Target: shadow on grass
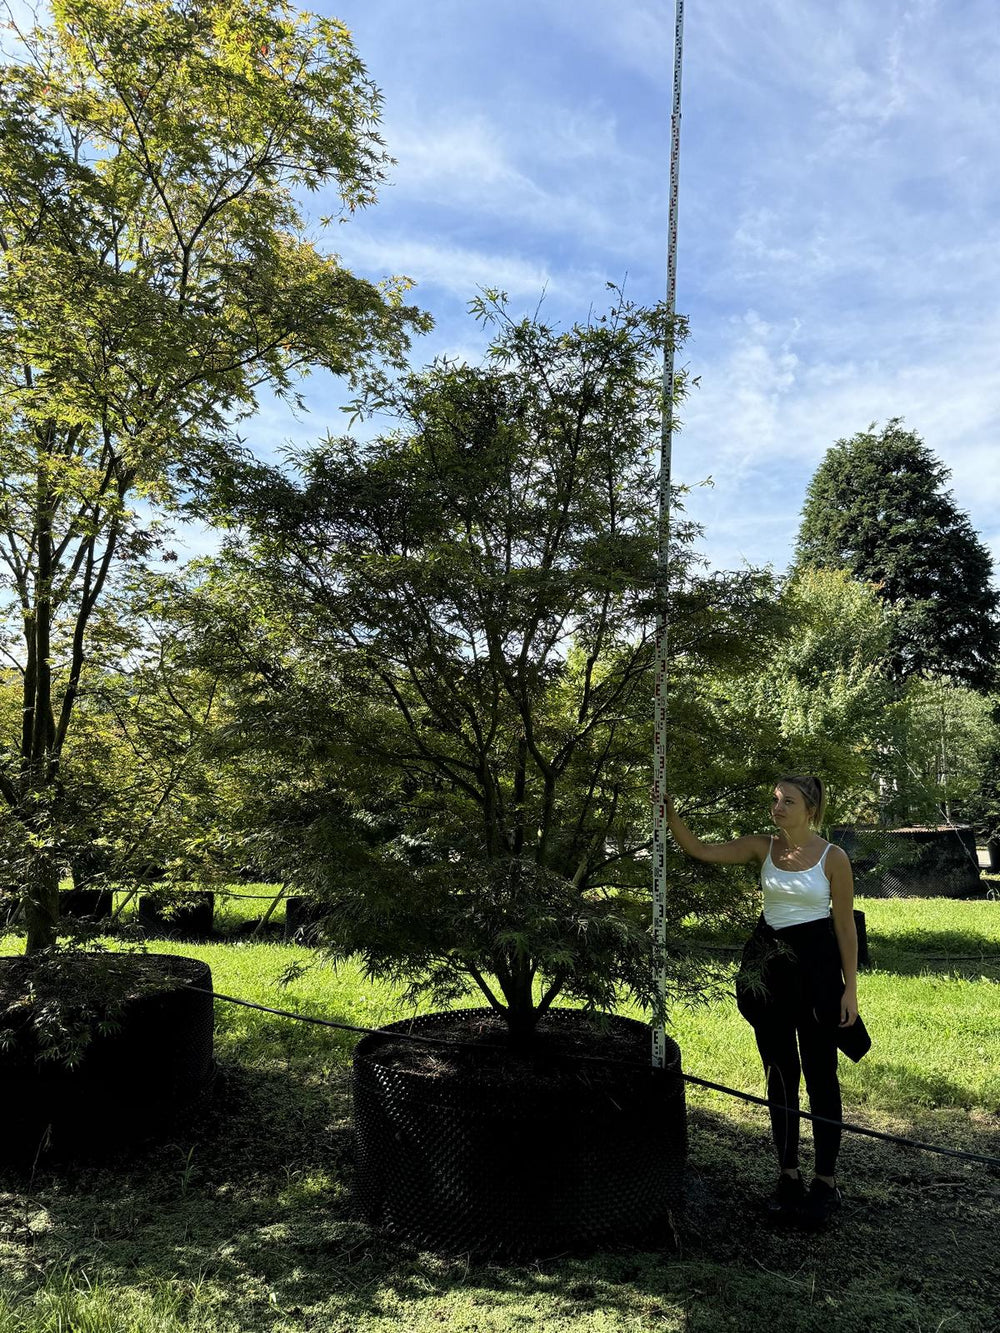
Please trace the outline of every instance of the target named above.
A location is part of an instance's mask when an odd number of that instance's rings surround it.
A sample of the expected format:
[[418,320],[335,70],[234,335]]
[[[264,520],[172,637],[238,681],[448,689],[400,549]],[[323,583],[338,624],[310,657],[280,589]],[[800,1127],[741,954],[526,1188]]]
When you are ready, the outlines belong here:
[[[845,1199],[841,1215],[823,1237],[768,1225],[760,1203],[774,1181],[765,1113],[731,1116],[696,1106],[691,1112],[688,1202],[670,1249],[606,1251],[587,1257],[549,1256],[518,1266],[436,1256],[380,1236],[355,1215],[350,1196],[353,1150],[344,1051],[313,1044],[311,1060],[289,1059],[257,1028],[267,1017],[253,1014],[228,1049],[255,1053],[255,1067],[226,1064],[215,1098],[198,1121],[170,1143],[104,1166],[64,1166],[0,1179],[0,1224],[7,1235],[0,1249],[0,1277],[24,1294],[66,1256],[106,1286],[196,1283],[218,1293],[219,1306],[240,1330],[394,1326],[401,1301],[407,1304],[406,1328],[438,1327],[467,1304],[514,1311],[511,1323],[606,1320],[600,1327],[729,1328],[891,1330],[946,1327],[976,1333],[989,1327],[999,1275],[1000,1179],[995,1171],[849,1136],[841,1160]],[[954,1146],[996,1154],[997,1128],[954,1118],[947,1122]],[[959,1091],[945,1081],[929,1080],[927,1091],[946,1100]]]
[[[1000,937],[972,929],[951,928],[911,930],[903,934],[888,934],[869,924],[868,940],[872,966],[904,974],[946,972],[980,966],[1000,969]],[[1000,928],[1000,911],[996,920]]]
[[[353,1048],[361,1035],[315,1023],[297,1022],[288,1018],[216,1000],[216,1055],[229,1064],[246,1068],[276,1064],[291,1071],[293,1078],[303,1069],[314,1078],[349,1064]],[[315,1017],[320,1006],[308,1000],[300,1001],[295,995],[280,991],[265,1001],[271,1007]],[[350,1022],[348,1018],[324,1009],[318,1016],[331,1021]]]
[[[883,932],[869,921],[866,926],[869,955],[868,967],[901,975],[952,975],[986,976],[1000,980],[1000,940],[998,936],[971,929],[926,929],[909,931],[905,934]],[[687,942],[687,947],[694,953],[718,959],[721,964],[736,970],[745,936],[739,938],[732,932],[719,930],[715,932],[700,931]],[[1000,904],[996,919],[1000,929]]]

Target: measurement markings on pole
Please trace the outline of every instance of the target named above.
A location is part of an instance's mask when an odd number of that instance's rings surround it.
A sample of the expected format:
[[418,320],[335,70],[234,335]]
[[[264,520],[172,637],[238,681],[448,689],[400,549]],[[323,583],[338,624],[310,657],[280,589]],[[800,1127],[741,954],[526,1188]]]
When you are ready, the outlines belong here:
[[[670,152],[670,171],[667,250],[667,307],[670,325],[664,348],[659,489],[657,576],[656,670],[654,703],[653,856],[653,935],[658,957],[657,986],[661,1007],[665,1008],[667,985],[665,957],[666,937],[666,823],[665,800],[667,737],[670,522],[674,376],[674,347],[673,324],[676,302],[676,279],[684,0],[677,0],[676,10]],[[652,1036],[652,1064],[662,1069],[666,1056],[665,1028],[662,1022],[654,1025]]]

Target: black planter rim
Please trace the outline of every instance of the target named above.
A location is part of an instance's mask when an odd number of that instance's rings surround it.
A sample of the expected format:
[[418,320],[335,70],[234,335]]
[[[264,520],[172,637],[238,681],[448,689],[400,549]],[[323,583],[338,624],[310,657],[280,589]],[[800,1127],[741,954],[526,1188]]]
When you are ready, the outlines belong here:
[[[163,953],[148,951],[109,951],[77,949],[59,951],[63,957],[78,959],[86,958],[105,961],[131,958],[189,965],[201,973],[211,970],[210,965],[202,960],[185,954]],[[30,961],[32,955],[22,954],[0,954],[0,968],[6,962],[17,962]],[[189,983],[194,977],[186,979]]]
[[[430,1037],[434,1028],[462,1018],[486,1018],[503,1019],[491,1007],[484,1006],[434,1012],[382,1025],[379,1030],[363,1037],[354,1047],[354,1060],[371,1055],[381,1046],[402,1035],[419,1036],[421,1029]],[[586,1015],[609,1022],[613,1026],[652,1033],[647,1023],[629,1016],[568,1008],[552,1008],[543,1016],[542,1023],[551,1020],[557,1024],[564,1021],[559,1015],[575,1017]],[[619,1066],[625,1072],[640,1073],[652,1067],[652,1062],[610,1059],[606,1061],[597,1056],[575,1057],[571,1054],[560,1055],[554,1057],[569,1064],[605,1063]],[[675,1039],[665,1035],[665,1061],[662,1072],[669,1074],[681,1071],[681,1050]],[[437,1039],[432,1045],[454,1046],[472,1053],[478,1049],[489,1056],[503,1051],[504,1047]]]

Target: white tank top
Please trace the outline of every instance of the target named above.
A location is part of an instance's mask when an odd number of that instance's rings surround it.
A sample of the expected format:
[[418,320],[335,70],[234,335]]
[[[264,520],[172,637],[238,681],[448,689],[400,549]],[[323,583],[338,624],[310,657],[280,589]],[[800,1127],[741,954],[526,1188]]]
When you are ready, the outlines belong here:
[[831,903],[830,884],[824,868],[824,863],[831,844],[828,844],[817,863],[805,870],[783,870],[775,866],[771,857],[772,837],[766,859],[761,868],[760,878],[763,891],[763,913],[766,923],[775,929],[822,919],[829,915]]

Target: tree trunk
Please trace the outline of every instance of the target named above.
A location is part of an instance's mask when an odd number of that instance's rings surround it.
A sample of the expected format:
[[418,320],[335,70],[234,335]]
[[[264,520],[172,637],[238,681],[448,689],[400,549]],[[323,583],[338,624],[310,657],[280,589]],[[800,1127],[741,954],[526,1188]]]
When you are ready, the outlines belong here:
[[512,969],[511,985],[505,997],[508,1003],[507,1021],[511,1044],[516,1047],[528,1046],[533,1042],[539,1015],[534,1004],[531,971],[527,960],[517,959]]
[[57,926],[59,915],[59,868],[51,854],[45,850],[33,856],[29,865],[24,893],[24,902],[27,931],[26,952],[32,954],[54,946],[57,939]]

